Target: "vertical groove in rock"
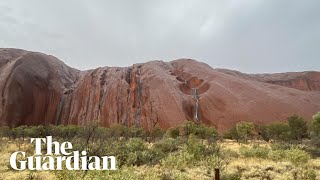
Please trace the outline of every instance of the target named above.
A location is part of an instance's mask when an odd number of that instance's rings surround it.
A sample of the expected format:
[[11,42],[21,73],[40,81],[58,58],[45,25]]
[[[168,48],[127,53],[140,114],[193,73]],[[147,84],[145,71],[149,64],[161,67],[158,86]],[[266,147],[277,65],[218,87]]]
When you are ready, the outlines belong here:
[[100,117],[102,108],[104,104],[105,100],[105,95],[107,91],[107,90],[106,86],[108,85],[106,80],[107,76],[107,73],[108,69],[104,70],[103,69],[103,73],[100,78],[100,93],[99,97],[98,112],[98,120],[101,121]]
[[136,91],[138,102],[137,101],[138,105],[136,112],[135,125],[136,127],[140,127],[141,120],[142,106],[142,88],[141,71],[141,66],[140,66],[136,69],[138,70],[137,75],[137,86]]
[[56,125],[60,125],[61,123],[61,113],[64,106],[65,98],[67,97],[65,97],[66,95],[65,94],[61,96],[61,99],[57,108],[56,117],[55,123]]

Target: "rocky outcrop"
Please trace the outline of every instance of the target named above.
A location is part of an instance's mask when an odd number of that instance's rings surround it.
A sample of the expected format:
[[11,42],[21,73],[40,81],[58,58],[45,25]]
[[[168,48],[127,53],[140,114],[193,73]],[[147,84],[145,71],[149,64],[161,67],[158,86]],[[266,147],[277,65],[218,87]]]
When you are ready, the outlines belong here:
[[45,122],[51,123],[55,123],[54,121],[61,97],[62,97],[63,92],[68,90],[77,78],[79,71],[71,68],[67,66],[55,57],[43,54],[12,49],[0,49],[0,86],[1,92],[0,109],[1,125],[16,126],[26,124],[41,124]]
[[[116,124],[122,124],[128,126],[140,126],[149,130],[157,126],[164,128],[180,125],[188,120],[199,122],[214,126],[221,131],[228,129],[237,122],[243,120],[248,120],[258,124],[268,123],[274,121],[283,121],[292,114],[298,114],[308,119],[316,112],[320,110],[320,94],[318,85],[309,85],[310,89],[298,88],[288,88],[283,84],[271,80],[286,80],[280,75],[273,79],[267,75],[262,78],[249,75],[240,76],[216,70],[203,63],[188,59],[181,59],[170,62],[155,61],[139,64],[124,68],[114,67],[103,67],[86,71],[80,71],[69,67],[54,57],[43,54],[14,49],[0,49],[0,88],[1,92],[0,103],[0,126],[34,125],[47,123],[56,124],[84,124],[91,121],[99,121],[106,127]],[[318,78],[318,72],[314,72],[307,76],[314,80]],[[303,77],[304,72],[298,76]]]
[[272,74],[248,74],[242,73],[238,71],[223,69],[216,69],[217,71],[225,73],[231,75],[247,79],[252,80],[263,82],[280,85],[283,86],[302,90],[307,91],[320,91],[320,72],[313,71],[299,72],[276,73]]

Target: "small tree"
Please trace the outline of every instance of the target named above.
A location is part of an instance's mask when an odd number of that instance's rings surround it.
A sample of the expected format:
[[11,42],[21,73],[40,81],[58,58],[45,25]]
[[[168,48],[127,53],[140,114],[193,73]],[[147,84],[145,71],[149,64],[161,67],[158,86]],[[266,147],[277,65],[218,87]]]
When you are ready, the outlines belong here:
[[313,120],[311,122],[309,126],[309,132],[310,136],[316,136],[320,135],[320,112],[316,113],[313,117]]
[[178,127],[171,127],[173,128],[169,128],[166,133],[169,137],[174,138],[178,138],[176,137],[180,136],[180,131]]
[[313,119],[310,123],[308,128],[309,136],[311,140],[312,145],[317,146],[315,147],[320,147],[320,112],[316,113],[313,117]]
[[252,133],[252,132],[254,129],[254,124],[252,122],[248,122],[243,121],[236,123],[236,129],[239,136],[243,141],[247,142],[248,138]]
[[302,117],[299,117],[298,115],[294,115],[288,118],[288,123],[290,128],[290,132],[293,139],[296,140],[301,140],[303,138],[307,137],[307,124]]
[[162,138],[165,132],[164,130],[157,126],[156,127],[152,129],[150,133],[149,133],[151,140],[160,139]]
[[231,139],[239,141],[240,138],[238,133],[236,127],[234,127],[224,133],[223,137],[226,139]]
[[282,141],[289,140],[290,138],[290,126],[286,123],[279,122],[275,122],[267,126],[266,132],[267,130],[267,135],[270,139],[277,140],[284,140]]

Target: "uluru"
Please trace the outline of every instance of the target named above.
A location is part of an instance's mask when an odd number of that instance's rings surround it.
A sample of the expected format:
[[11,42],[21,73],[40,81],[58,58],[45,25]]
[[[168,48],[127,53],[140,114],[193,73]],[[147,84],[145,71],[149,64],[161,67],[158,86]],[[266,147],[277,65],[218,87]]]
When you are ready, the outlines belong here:
[[296,114],[302,116],[307,120],[311,119],[312,115],[320,110],[320,72],[314,71],[267,74],[247,74],[232,70],[218,69],[192,59],[179,59],[168,62],[160,61],[152,61],[134,64],[129,67],[100,67],[95,69],[82,71],[68,66],[54,56],[18,49],[1,48],[0,53],[0,125],[12,127],[21,125],[60,124],[76,124],[81,125],[93,121],[99,121],[103,126],[108,127],[117,124],[142,127],[146,129],[151,129],[157,126],[163,128],[175,127],[187,121],[193,121],[213,126],[221,132],[230,128],[240,121],[250,121],[257,125],[286,120],[289,116]]

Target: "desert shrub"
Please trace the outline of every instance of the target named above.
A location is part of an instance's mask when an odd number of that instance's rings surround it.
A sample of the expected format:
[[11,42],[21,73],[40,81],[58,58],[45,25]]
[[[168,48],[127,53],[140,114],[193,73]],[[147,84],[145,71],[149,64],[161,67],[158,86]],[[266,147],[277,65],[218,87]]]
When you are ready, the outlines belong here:
[[4,151],[7,147],[7,141],[2,139],[0,139],[0,152]]
[[120,141],[120,140],[112,143],[112,148],[109,149],[109,154],[111,154],[115,156],[116,158],[117,156],[117,165],[118,163],[119,167],[121,167],[126,164],[127,158],[129,153],[127,148],[126,143],[125,141]]
[[1,138],[5,137],[9,137],[10,135],[10,131],[11,131],[9,127],[7,126],[2,126],[4,127],[0,127],[0,136]]
[[276,123],[272,123],[266,126],[266,130],[267,136],[269,139],[276,140],[280,140],[285,141],[290,139],[290,126],[286,123],[278,122],[274,122]]
[[319,146],[307,146],[303,148],[303,150],[310,154],[312,157],[312,158],[316,158],[320,157],[320,148],[317,147]]
[[[89,180],[98,179],[117,180],[126,180],[139,179],[140,175],[137,174],[134,167],[127,167],[125,166],[115,171],[86,171],[88,172],[86,176],[86,178],[82,178],[81,176],[76,176],[78,177],[74,179],[91,179]],[[69,179],[67,178],[58,178],[61,179]]]
[[200,159],[200,157],[204,155],[203,153],[206,149],[206,147],[200,139],[195,136],[196,135],[191,134],[188,139],[187,144],[187,150],[189,154],[193,154],[195,158],[196,159]]
[[166,133],[167,135],[168,136],[172,138],[176,138],[180,135],[180,131],[178,127],[174,127],[176,128],[169,128]]
[[144,159],[146,159],[142,161],[146,164],[153,165],[154,165],[159,163],[161,159],[165,158],[168,154],[163,152],[158,149],[149,149],[148,151],[143,158]]
[[20,138],[24,139],[28,136],[27,132],[28,126],[22,125],[23,126],[19,126],[12,129],[12,130],[14,133],[16,138]]
[[226,149],[221,152],[221,153],[224,157],[231,158],[238,158],[239,156],[238,152],[236,150]]
[[238,173],[222,173],[221,178],[221,180],[241,180],[241,174],[237,172]]
[[285,151],[286,159],[290,161],[290,162],[296,166],[300,166],[306,164],[310,159],[311,158],[309,154],[306,152],[300,149],[296,148],[291,148],[293,149],[287,150]]
[[313,146],[317,148],[320,148],[320,135],[315,135],[317,136],[314,135],[312,136],[311,137],[310,142],[311,146]]
[[86,151],[88,156],[103,156],[108,153],[106,147],[110,144],[110,140],[106,137],[105,130],[98,122],[90,122],[84,126],[80,126],[77,135],[72,139],[68,140],[72,142],[74,149],[78,149],[80,151],[84,150]]
[[250,157],[263,158],[265,158],[263,159],[268,158],[268,153],[269,155],[270,150],[269,148],[258,146],[249,147],[241,146],[239,150],[240,154],[245,157]]
[[47,130],[45,127],[45,126],[40,125],[38,126],[30,126],[26,128],[25,129],[25,133],[27,137],[35,138],[36,137],[44,137],[48,135]]
[[150,135],[152,139],[161,139],[165,133],[166,132],[162,129],[158,127],[153,128],[150,132]]
[[61,135],[59,135],[59,133],[54,134],[59,137],[60,136],[61,138],[68,139],[75,137],[79,132],[80,131],[80,127],[76,125],[72,125],[62,126],[62,128],[60,124],[59,128],[61,129],[60,131]]
[[205,145],[205,149],[204,149],[202,157],[205,158],[208,156],[218,156],[219,158],[223,158],[227,157],[225,153],[225,152],[222,151],[221,148],[218,143],[214,142],[210,143],[210,141],[208,144],[208,141]]
[[154,149],[158,149],[160,151],[164,153],[168,153],[173,152],[178,150],[179,146],[179,141],[177,139],[169,138],[165,138],[167,139],[163,139],[155,143],[153,147]]
[[128,136],[132,138],[135,137],[140,137],[142,138],[146,136],[146,133],[144,129],[140,127],[131,127],[129,128],[128,129]]
[[79,132],[81,128],[80,126],[76,125],[60,125],[56,126],[52,125],[49,125],[47,129],[48,129],[48,134],[53,136],[57,138],[66,139],[70,139],[75,137]]
[[250,122],[241,121],[236,124],[236,130],[239,136],[239,138],[245,142],[247,142],[248,138],[252,135],[254,128],[254,124]]
[[181,180],[190,179],[185,175],[186,174],[182,172],[184,171],[175,171],[171,170],[168,172],[163,172],[160,177],[161,179],[162,180]]
[[[308,127],[308,131],[310,139],[310,142],[311,146],[315,146],[314,147],[319,149],[320,147],[320,112],[316,113],[313,117],[313,119],[310,123]],[[319,157],[318,154],[317,156]]]
[[297,169],[299,170],[294,171],[294,177],[296,177],[296,179],[307,180],[316,180],[317,178],[317,176],[315,170],[308,168],[303,168],[301,169]]
[[269,152],[268,157],[270,159],[274,161],[279,161],[283,160],[286,156],[285,154],[285,150],[273,150]]
[[313,119],[310,123],[308,127],[309,134],[311,137],[314,136],[320,136],[320,112],[317,113],[312,117]]
[[295,145],[283,142],[279,143],[281,142],[274,142],[270,144],[271,149],[274,150],[288,150],[294,147]]
[[182,150],[183,151],[179,151],[172,153],[171,153],[165,158],[161,160],[161,165],[165,167],[166,168],[173,169],[177,169],[181,170],[186,168],[187,167],[193,166],[194,160],[194,154],[190,154],[188,151]]
[[308,127],[307,129],[307,124],[302,117],[299,117],[298,115],[294,115],[288,118],[288,124],[290,128],[291,139],[292,138],[294,140],[301,140],[303,138],[307,137],[307,133]]
[[230,139],[237,140],[237,142],[240,138],[240,137],[237,131],[236,127],[234,127],[224,133],[223,137],[226,139]]
[[134,152],[130,152],[127,157],[126,159],[126,163],[124,163],[128,166],[138,165],[138,160],[139,156],[138,154],[140,153]]
[[126,146],[129,152],[131,152],[142,151],[146,149],[146,145],[145,145],[144,141],[139,138],[131,138],[126,144]]
[[125,126],[120,124],[115,124],[111,125],[110,129],[112,137],[118,138],[119,137],[127,137],[129,136],[129,132],[128,127]]
[[120,141],[113,144],[112,147],[109,152],[110,153],[114,154],[117,158],[118,163],[120,167],[124,165],[131,166],[135,166],[133,165],[139,166],[145,164],[150,164],[158,162],[160,162],[158,161],[166,155],[160,151],[155,150],[147,148],[144,141],[139,138],[132,138],[127,141]]
[[203,139],[207,139],[214,138],[216,137],[217,133],[216,129],[214,127],[210,127],[203,124],[197,124],[193,122],[189,121],[188,122],[184,124],[183,129],[186,136],[190,136],[188,135],[193,134],[199,138]]

